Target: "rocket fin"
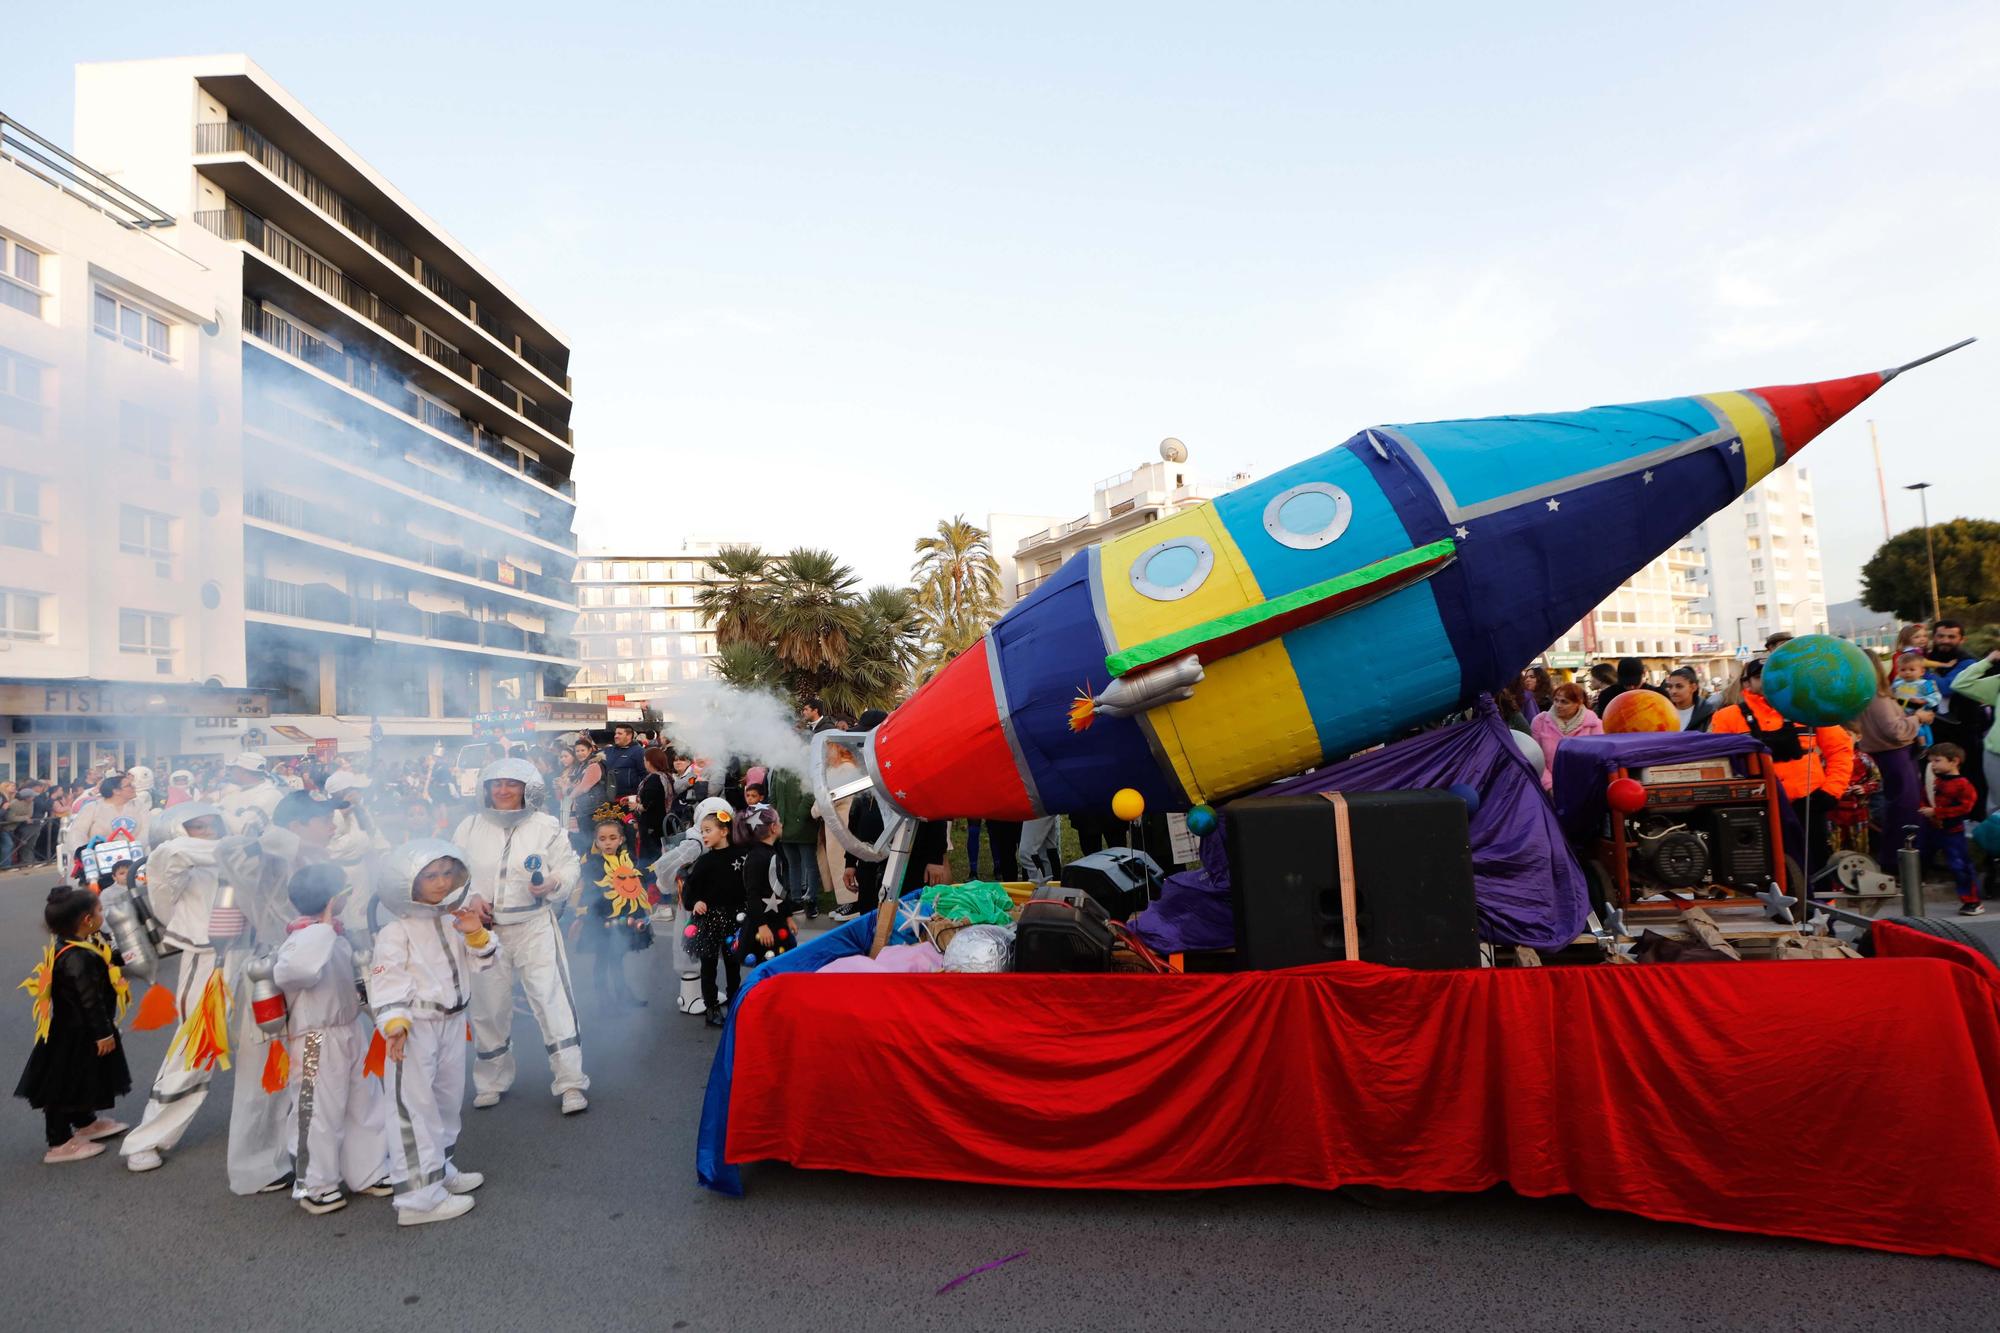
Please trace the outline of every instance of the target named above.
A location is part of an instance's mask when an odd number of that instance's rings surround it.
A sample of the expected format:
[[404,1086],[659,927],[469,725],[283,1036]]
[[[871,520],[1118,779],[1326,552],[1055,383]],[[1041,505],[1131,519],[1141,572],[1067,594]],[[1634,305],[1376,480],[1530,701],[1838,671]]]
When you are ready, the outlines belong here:
[[1366,604],[1424,580],[1455,559],[1456,542],[1444,539],[1386,558],[1350,572],[1243,609],[1134,646],[1106,657],[1106,669],[1117,678],[1192,654],[1209,663],[1271,641],[1291,631]]

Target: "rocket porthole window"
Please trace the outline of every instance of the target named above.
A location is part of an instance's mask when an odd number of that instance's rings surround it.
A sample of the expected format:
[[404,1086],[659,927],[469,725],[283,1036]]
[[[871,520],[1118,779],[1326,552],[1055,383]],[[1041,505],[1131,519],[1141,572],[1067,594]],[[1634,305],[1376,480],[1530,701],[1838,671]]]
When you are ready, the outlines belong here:
[[1143,596],[1156,601],[1172,601],[1186,597],[1203,585],[1214,565],[1213,552],[1207,543],[1197,538],[1186,537],[1167,540],[1148,548],[1133,563],[1130,578],[1133,588]]
[[1352,502],[1345,490],[1327,483],[1312,482],[1292,487],[1276,495],[1265,508],[1263,522],[1268,534],[1283,545],[1297,549],[1312,550],[1330,544],[1343,535],[1352,518]]

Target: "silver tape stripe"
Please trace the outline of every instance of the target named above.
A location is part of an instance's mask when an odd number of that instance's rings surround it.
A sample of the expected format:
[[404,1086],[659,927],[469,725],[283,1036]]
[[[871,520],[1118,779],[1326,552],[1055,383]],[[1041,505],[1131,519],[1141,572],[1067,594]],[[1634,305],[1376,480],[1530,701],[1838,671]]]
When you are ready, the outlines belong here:
[[212,1075],[211,1071],[191,1071],[202,1075],[200,1081],[194,1085],[175,1093],[168,1094],[152,1093],[149,1097],[150,1102],[163,1106],[173,1103],[188,1097],[204,1093]]
[[554,952],[554,959],[568,1009],[568,1025],[575,1037],[580,1039],[580,1024],[567,963],[565,947],[561,932],[556,930],[552,917],[548,926]]
[[207,951],[210,947],[206,941],[196,941],[190,940],[171,931],[163,929],[161,933],[162,942],[174,944],[186,951]]
[[580,1036],[573,1036],[545,1046],[545,1051],[551,1055],[566,1049],[580,1046]]
[[[1101,546],[1086,547],[1088,563],[1086,575],[1094,613],[1102,644],[1108,654],[1122,647],[1114,632],[1104,593]],[[1152,754],[1163,781],[1180,793],[1183,800],[1188,799],[1188,794],[1182,790],[1177,769],[1170,759],[1155,729],[1148,709],[1133,716]]]
[[417,1000],[411,1002],[409,1007],[415,1010],[440,1014],[448,1017],[463,1012],[468,1006],[469,1001],[463,1001],[449,1007],[425,1000]]
[[1425,479],[1448,521],[1455,523],[1468,521],[1568,493],[1597,483],[1635,474],[1645,469],[1727,444],[1738,437],[1733,426],[1711,431],[1641,455],[1469,505],[1460,505],[1439,471],[1410,437],[1392,427],[1375,427],[1368,434],[1382,436],[1396,443]]
[[403,1151],[406,1179],[395,1184],[396,1194],[406,1194],[422,1187],[426,1182],[421,1180],[420,1163],[413,1123],[404,1098],[403,1079],[407,1061],[390,1061],[394,1071],[394,1101],[396,1106],[400,1140]]
[[1007,696],[998,646],[990,630],[984,639],[992,693],[1002,732],[1035,817],[1041,817],[1046,813],[1018,737]]
[[459,1008],[463,1008],[469,997],[463,985],[456,958],[446,934],[442,916],[432,916],[431,919],[438,936],[438,942],[450,969],[453,992]]
[[298,1108],[298,1130],[294,1153],[295,1160],[294,1175],[301,1188],[308,1179],[310,1164],[310,1126],[314,1107],[317,1077],[314,1071],[318,1068],[322,1036],[319,1031],[312,1031],[303,1038],[299,1077]]
[[475,1058],[481,1060],[495,1060],[509,1053],[511,1049],[511,1038],[496,1049],[475,1051]]

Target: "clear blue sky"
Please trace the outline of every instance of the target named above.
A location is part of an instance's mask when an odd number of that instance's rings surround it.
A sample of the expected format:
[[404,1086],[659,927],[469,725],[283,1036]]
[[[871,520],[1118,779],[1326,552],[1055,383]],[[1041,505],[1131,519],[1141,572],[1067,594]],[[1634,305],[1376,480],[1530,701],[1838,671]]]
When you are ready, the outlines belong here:
[[[1990,391],[1999,355],[2000,9],[1988,4],[1404,5],[1262,4],[426,5],[350,2],[327,6],[109,4],[23,7],[12,16],[3,110],[67,142],[75,61],[245,50],[572,336],[583,539],[640,546],[705,535],[834,546],[872,580],[901,577],[913,537],[950,512],[1082,512],[1090,481],[1149,457],[1162,435],[1185,439],[1203,476],[1279,467],[1375,422],[1556,408],[1832,376],[1894,363],[1975,332],[1990,340],[1893,385],[1863,410],[1879,422],[1891,483],[1933,480],[1934,516],[2000,513],[2000,459]],[[1855,419],[1812,446],[1831,598],[1847,597],[1881,530],[1865,424]],[[1914,497],[1892,492],[1895,526],[1915,524]]]

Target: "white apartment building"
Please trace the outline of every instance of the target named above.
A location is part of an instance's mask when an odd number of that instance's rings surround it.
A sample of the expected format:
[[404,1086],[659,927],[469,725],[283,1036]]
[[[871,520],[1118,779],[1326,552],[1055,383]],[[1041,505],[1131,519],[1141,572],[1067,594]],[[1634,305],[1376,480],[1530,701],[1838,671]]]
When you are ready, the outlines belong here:
[[1806,633],[1825,632],[1828,623],[1820,547],[1810,473],[1804,465],[1796,463],[1777,469],[1707,522],[1692,540],[1707,552],[1711,589],[1701,608],[1710,615],[1723,642],[1732,652],[1740,645],[1757,651],[1772,632]]
[[1688,538],[1661,555],[1625,582],[1551,648],[1546,658],[1552,667],[1575,669],[1597,659],[1631,656],[1645,660],[1656,669],[1718,657],[1725,651],[1714,639],[1712,619],[1699,605],[1710,592],[1705,554]]
[[635,554],[609,549],[588,551],[578,562],[576,577],[581,608],[576,633],[580,667],[568,694],[574,700],[638,707],[669,685],[712,676],[718,653],[713,625],[696,607],[698,592],[713,576],[706,562],[731,543],[689,539],[671,554]]
[[0,726],[0,777],[80,779],[97,761],[123,765],[227,742],[231,728],[258,725],[262,701],[245,687],[240,396],[239,260],[230,247],[62,151],[30,129],[0,119]]
[[529,709],[561,697],[575,668],[569,346],[556,328],[248,58],[241,55],[80,65],[77,76],[75,141],[78,155],[215,240],[231,290],[200,313],[241,339],[242,504],[220,516],[241,543],[242,583],[228,597],[243,609],[249,685],[271,696],[270,747],[330,739],[351,747],[378,737],[427,741],[467,733],[475,713]]
[[1146,463],[1093,484],[1090,510],[1083,516],[1066,519],[1057,516],[989,513],[987,525],[991,547],[999,568],[1003,604],[1011,607],[1078,552],[1210,500],[1249,481],[1248,474],[1238,474],[1222,485],[1194,481],[1182,448],[1179,461],[1169,458]]

